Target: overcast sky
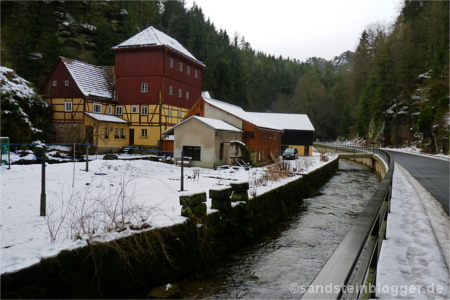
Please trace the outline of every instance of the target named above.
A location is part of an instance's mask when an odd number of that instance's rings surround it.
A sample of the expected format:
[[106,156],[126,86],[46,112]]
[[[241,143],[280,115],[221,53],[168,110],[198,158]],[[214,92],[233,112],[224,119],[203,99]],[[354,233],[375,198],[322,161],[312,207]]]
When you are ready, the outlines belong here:
[[272,55],[294,58],[303,61],[312,56],[321,57],[329,60],[348,50],[354,51],[359,41],[362,31],[370,24],[377,22],[392,23],[398,15],[403,0],[263,0],[186,0],[186,8],[191,8],[194,2],[201,8],[206,18],[210,18],[217,30],[225,29],[231,38],[237,33],[250,43],[252,48]]

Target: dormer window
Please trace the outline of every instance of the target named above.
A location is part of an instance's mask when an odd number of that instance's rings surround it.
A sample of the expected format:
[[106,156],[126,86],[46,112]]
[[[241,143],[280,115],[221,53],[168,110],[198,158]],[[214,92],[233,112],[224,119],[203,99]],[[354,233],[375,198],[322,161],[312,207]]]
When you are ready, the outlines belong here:
[[148,83],[142,83],[141,86],[141,93],[147,93],[148,91]]

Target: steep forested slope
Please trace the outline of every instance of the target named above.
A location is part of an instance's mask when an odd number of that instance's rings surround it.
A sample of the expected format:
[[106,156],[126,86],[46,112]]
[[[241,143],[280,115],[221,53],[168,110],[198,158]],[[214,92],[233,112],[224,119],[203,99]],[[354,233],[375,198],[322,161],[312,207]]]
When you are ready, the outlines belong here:
[[180,1],[2,1],[1,5],[2,23],[1,47],[2,51],[2,64],[15,70],[18,74],[39,87],[45,79],[59,55],[98,65],[114,65],[114,57],[110,48],[151,25],[174,37],[207,66],[203,86],[215,98],[239,105],[248,110],[300,113],[307,113],[316,128],[316,137],[320,139],[350,138],[358,135],[376,143],[383,141],[386,146],[414,143],[430,151],[448,151],[448,1],[406,1],[394,25],[372,24],[363,31],[357,48],[339,55],[331,61],[315,57],[303,62],[291,58],[275,57],[252,48],[242,35],[229,37],[227,32],[215,27],[212,20],[207,20],[199,6],[188,8]]

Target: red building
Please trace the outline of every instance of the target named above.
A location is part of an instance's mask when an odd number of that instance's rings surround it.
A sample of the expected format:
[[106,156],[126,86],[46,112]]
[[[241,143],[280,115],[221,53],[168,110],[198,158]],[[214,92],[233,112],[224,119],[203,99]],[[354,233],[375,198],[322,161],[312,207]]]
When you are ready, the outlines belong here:
[[[61,57],[46,82],[44,88],[44,96],[52,105],[54,125],[59,122],[60,126],[54,126],[57,136],[65,142],[75,142],[64,132],[75,122],[81,126],[79,132],[92,132],[93,136],[99,137],[93,142],[100,145],[121,146],[136,145],[160,147],[162,131],[180,122],[189,110],[201,96],[203,71],[207,68],[176,40],[153,27],[149,27],[122,43],[112,48],[116,57],[115,67],[99,67],[82,62]],[[120,128],[114,126],[112,115],[123,121]],[[110,140],[111,130],[120,132],[113,135],[114,140]]]

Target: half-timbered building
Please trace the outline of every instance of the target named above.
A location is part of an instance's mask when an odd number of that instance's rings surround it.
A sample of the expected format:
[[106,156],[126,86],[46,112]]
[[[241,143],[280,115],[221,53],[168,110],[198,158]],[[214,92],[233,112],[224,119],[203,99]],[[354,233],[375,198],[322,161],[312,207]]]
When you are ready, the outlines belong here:
[[194,56],[177,41],[153,27],[150,27],[111,49],[115,52],[115,67],[102,67],[63,57],[59,58],[53,70],[45,82],[43,90],[44,98],[51,104],[53,140],[57,142],[89,142],[104,147],[142,146],[160,148],[162,131],[180,122],[201,94],[203,72],[206,66]]

